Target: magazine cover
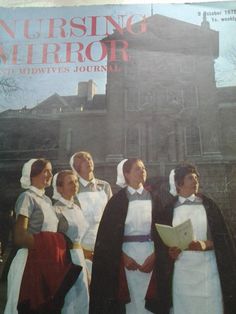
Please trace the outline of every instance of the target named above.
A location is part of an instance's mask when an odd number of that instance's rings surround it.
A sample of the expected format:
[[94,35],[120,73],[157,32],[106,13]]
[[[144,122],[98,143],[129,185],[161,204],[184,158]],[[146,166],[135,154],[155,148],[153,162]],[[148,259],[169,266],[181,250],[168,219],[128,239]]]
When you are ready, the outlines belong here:
[[46,4],[40,1],[32,5],[16,1],[10,5],[0,4],[0,220],[0,229],[3,255],[7,247],[15,202],[21,190],[20,181],[22,165],[29,159],[42,157],[51,160],[54,173],[60,170],[70,168],[69,162],[72,155],[79,151],[89,151],[94,159],[96,177],[109,182],[114,193],[118,191],[116,184],[116,166],[122,159],[137,157],[143,160],[148,172],[148,184],[159,188],[164,202],[168,200],[168,178],[170,170],[184,160],[196,165],[201,175],[201,189],[219,205],[230,228],[235,231],[236,217],[234,209],[236,180],[236,52],[235,38],[236,1],[175,3],[148,3],[130,2],[104,4],[84,2],[74,4],[70,2]]

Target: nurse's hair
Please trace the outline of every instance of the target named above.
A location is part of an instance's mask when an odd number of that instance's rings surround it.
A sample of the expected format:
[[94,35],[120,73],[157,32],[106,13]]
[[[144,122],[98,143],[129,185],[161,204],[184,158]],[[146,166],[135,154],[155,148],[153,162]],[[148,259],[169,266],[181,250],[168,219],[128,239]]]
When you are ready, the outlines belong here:
[[65,177],[69,175],[73,175],[77,177],[77,174],[72,170],[63,170],[59,172],[58,172],[56,180],[56,186],[58,187],[62,187],[64,182]]
[[85,151],[80,151],[76,153],[75,152],[74,156],[80,159],[81,158],[82,159],[86,157],[86,156],[90,156],[92,158],[91,154],[89,152]]
[[83,161],[88,155],[93,161],[92,155],[89,152],[85,151],[81,151],[74,153],[70,159],[70,162],[69,163],[73,171],[74,170],[76,172],[78,172],[79,169],[75,169],[74,164],[74,162],[75,158],[81,160],[79,161]]
[[33,162],[32,166],[31,164],[30,178],[36,177],[38,175],[43,171],[47,164],[51,164],[52,163],[48,160],[43,158],[40,158]]
[[182,186],[184,181],[184,177],[187,175],[192,173],[197,175],[198,179],[199,177],[199,173],[197,169],[194,165],[188,163],[184,163],[179,165],[175,168],[175,173],[174,178],[176,186]]

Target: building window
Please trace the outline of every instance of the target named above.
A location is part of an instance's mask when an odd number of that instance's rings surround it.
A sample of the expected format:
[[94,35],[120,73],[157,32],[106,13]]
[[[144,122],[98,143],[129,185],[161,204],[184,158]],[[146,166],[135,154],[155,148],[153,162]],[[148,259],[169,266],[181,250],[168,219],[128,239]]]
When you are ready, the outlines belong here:
[[172,107],[177,107],[182,106],[183,102],[183,94],[181,89],[170,89],[172,88],[168,89],[168,105],[170,105]]
[[161,107],[165,107],[167,105],[168,95],[167,88],[163,87],[159,85],[157,85],[155,91],[154,102],[155,100],[155,109],[157,109]]
[[70,127],[67,131],[66,136],[66,150],[68,154],[70,154],[72,149],[72,138],[73,132],[71,128]]
[[197,156],[201,155],[202,150],[201,147],[201,141],[200,130],[198,126],[193,124],[188,126],[185,129],[185,139],[186,155]]
[[142,106],[142,104],[152,104],[153,102],[153,96],[152,91],[143,91],[142,93],[141,91],[140,100],[140,104],[138,104]]
[[126,111],[138,111],[139,109],[139,90],[136,88],[132,88],[134,87],[125,89],[124,98],[124,100]]
[[195,107],[199,105],[198,96],[198,90],[196,86],[186,86],[183,90],[183,96],[184,106],[187,107]]
[[136,125],[137,126],[129,127],[127,128],[126,133],[125,141],[126,155],[127,157],[132,158],[132,157],[137,158],[137,156],[140,156],[140,149],[141,145],[140,140],[140,130],[138,126]]

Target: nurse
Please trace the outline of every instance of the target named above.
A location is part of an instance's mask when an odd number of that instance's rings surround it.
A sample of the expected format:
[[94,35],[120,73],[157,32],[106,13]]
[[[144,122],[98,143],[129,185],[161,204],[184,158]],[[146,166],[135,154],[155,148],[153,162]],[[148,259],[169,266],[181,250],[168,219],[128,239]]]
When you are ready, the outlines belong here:
[[[21,187],[26,191],[21,193],[17,200],[15,207],[16,219],[14,234],[14,240],[16,245],[20,247],[11,265],[8,276],[8,298],[4,314],[28,313],[40,310],[45,313],[50,309],[50,313],[57,313],[60,309],[63,303],[64,297],[70,287],[77,278],[81,268],[73,267],[67,258],[66,247],[66,243],[63,236],[57,233],[58,219],[52,207],[51,201],[45,194],[45,188],[50,186],[52,178],[52,167],[50,161],[43,159],[32,159],[25,163],[22,170]],[[56,294],[60,290],[60,295]],[[59,245],[60,250],[56,249]]]
[[91,285],[91,292],[90,313],[140,314],[155,313],[168,314],[166,310],[166,306],[159,296],[158,290],[162,284],[158,282],[159,275],[159,271],[156,267],[157,248],[156,244],[157,240],[157,234],[155,230],[155,224],[158,210],[160,205],[159,200],[154,197],[152,193],[148,192],[143,186],[147,175],[145,167],[143,163],[140,159],[128,159],[123,161],[118,165],[117,172],[118,170],[117,184],[123,188],[110,199],[105,209],[98,232],[95,249]]
[[58,201],[54,205],[55,211],[59,220],[58,231],[64,233],[72,242],[70,251],[73,264],[79,265],[83,267],[78,279],[66,296],[64,305],[61,314],[87,314],[89,309],[89,302],[88,279],[87,269],[83,251],[81,244],[81,240],[85,233],[85,231],[88,227],[80,207],[74,203],[74,196],[78,193],[79,187],[77,175],[71,170],[62,170],[53,177],[53,185],[54,191],[53,198]]
[[[86,260],[92,261],[93,259],[94,247],[98,229],[101,218],[105,207],[112,194],[111,188],[108,182],[95,178],[94,173],[94,163],[91,154],[87,152],[81,151],[76,153],[71,157],[70,162],[71,168],[77,173],[79,180],[80,189],[77,195],[78,200],[84,216],[88,224],[88,229],[82,243]],[[87,264],[91,266],[91,263]]]
[[[173,314],[231,314],[235,313],[236,305],[236,253],[232,237],[226,225],[221,212],[215,203],[209,198],[199,192],[199,174],[196,168],[190,164],[181,164],[172,171],[170,177],[171,192],[175,197],[172,203],[167,206],[159,217],[159,222],[164,224],[176,226],[190,218],[193,227],[194,239],[189,245],[187,250],[182,251],[176,247],[160,249],[161,256],[167,256],[162,252],[167,251],[172,262],[167,258],[159,262],[157,267],[162,270],[164,264],[169,264],[169,272],[164,272],[166,276],[165,282],[173,282]],[[170,291],[166,290],[165,296],[170,296]]]

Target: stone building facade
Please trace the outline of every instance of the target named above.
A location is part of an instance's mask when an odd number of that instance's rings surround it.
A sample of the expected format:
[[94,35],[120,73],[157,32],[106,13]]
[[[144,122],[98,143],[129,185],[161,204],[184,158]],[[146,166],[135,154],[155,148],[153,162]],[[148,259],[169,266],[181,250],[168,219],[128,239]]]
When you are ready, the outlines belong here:
[[[29,158],[43,156],[51,160],[55,169],[67,168],[70,156],[77,150],[89,150],[94,157],[97,176],[106,179],[115,187],[116,163],[124,157],[139,157],[143,159],[151,177],[167,178],[169,171],[180,161],[187,160],[196,164],[201,172],[203,189],[221,205],[227,217],[236,225],[236,216],[234,212],[236,177],[236,128],[234,123],[236,116],[236,87],[216,88],[214,62],[219,54],[219,33],[211,30],[206,20],[199,26],[155,14],[147,19],[147,31],[136,36],[124,31],[123,35],[116,33],[110,35],[108,39],[122,39],[128,42],[129,61],[122,61],[121,57],[116,60],[115,65],[121,70],[107,73],[106,93],[102,95],[97,94],[95,82],[80,82],[78,86],[78,95],[62,96],[55,94],[31,109],[8,110],[0,114],[0,145],[1,195],[8,209],[12,207],[19,190],[18,181],[22,164]],[[138,22],[134,27],[139,27]]]
[[234,212],[235,165],[236,158],[235,151],[235,133],[236,128],[234,124],[236,109],[236,87],[217,88],[215,78],[214,63],[219,54],[219,33],[210,29],[204,15],[201,27],[158,15],[154,15],[147,20],[147,32],[133,37],[128,31],[122,35],[115,33],[109,39],[120,39],[127,40],[129,44],[129,62],[125,63],[118,59],[117,64],[122,70],[117,73],[108,73],[107,90],[108,124],[114,130],[107,135],[108,151],[107,160],[117,159],[121,155],[126,157],[139,156],[145,161],[151,174],[167,177],[169,172],[177,163],[187,160],[197,165],[202,177],[202,188],[214,199],[219,203],[232,223],[236,225],[236,216]]

